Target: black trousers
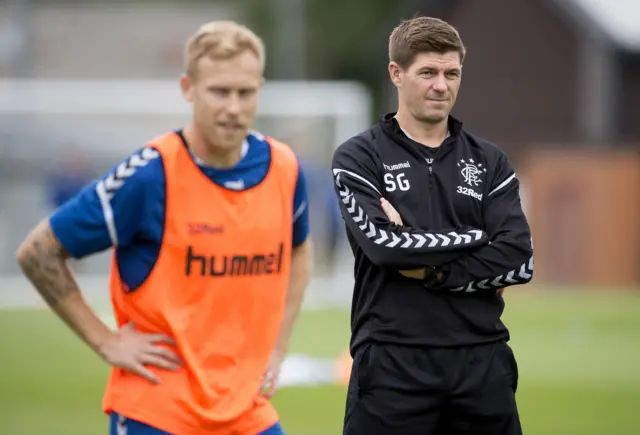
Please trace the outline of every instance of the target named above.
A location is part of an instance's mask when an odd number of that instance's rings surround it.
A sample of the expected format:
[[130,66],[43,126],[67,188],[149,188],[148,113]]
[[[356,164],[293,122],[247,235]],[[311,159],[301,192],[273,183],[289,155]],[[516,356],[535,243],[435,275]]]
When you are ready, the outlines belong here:
[[343,435],[521,435],[522,431],[515,399],[518,377],[517,365],[513,352],[506,342],[500,341],[495,343],[455,348],[420,348],[389,344],[368,343],[362,346],[355,354],[348,390]]

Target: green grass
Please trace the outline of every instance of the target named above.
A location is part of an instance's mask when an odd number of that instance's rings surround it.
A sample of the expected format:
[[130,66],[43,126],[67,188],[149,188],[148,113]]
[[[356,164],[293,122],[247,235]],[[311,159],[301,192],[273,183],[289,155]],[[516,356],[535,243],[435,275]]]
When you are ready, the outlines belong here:
[[[519,363],[520,379],[518,397],[525,433],[536,435],[631,435],[640,432],[640,293],[535,292],[515,289],[507,295],[507,307],[504,318],[512,333],[512,345]],[[0,380],[0,434],[21,435],[95,435],[107,433],[107,422],[100,410],[100,402],[107,371],[105,365],[89,351],[50,313],[37,311],[0,311],[0,328],[3,332]],[[339,387],[282,389],[274,399],[288,435],[327,435],[340,434],[345,391]],[[349,336],[348,311],[305,311],[301,316],[292,342],[292,351],[321,356],[336,356],[345,348]]]

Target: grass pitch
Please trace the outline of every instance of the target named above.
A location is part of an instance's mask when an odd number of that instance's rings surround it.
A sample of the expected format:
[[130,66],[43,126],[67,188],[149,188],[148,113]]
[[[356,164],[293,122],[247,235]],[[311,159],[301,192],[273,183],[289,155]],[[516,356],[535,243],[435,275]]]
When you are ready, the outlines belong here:
[[[512,333],[511,343],[519,363],[520,377],[518,398],[525,435],[631,435],[640,433],[640,314],[640,291],[621,293],[604,290],[596,293],[584,291],[539,291],[515,288],[507,292],[507,305],[504,318]],[[0,366],[0,434],[15,435],[107,435],[107,418],[100,412],[100,402],[108,368],[50,313],[36,310],[0,310],[0,328],[3,332]],[[346,389],[335,386],[310,388],[289,388],[281,390],[274,399],[287,435],[340,435]],[[303,311],[293,338],[292,351],[319,356],[338,356],[347,345],[349,334],[349,312],[340,310]]]

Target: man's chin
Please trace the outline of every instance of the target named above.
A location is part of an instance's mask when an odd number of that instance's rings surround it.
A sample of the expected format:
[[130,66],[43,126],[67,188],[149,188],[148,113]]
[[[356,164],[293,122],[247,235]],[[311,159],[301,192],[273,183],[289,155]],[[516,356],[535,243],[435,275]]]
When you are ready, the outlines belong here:
[[228,137],[225,135],[214,135],[207,138],[207,141],[210,147],[214,148],[221,152],[229,151],[239,147],[242,142],[242,138]]
[[438,112],[440,113],[429,113],[422,115],[419,119],[419,121],[430,124],[439,124],[448,119],[448,113],[442,112]]
[[221,132],[215,135],[215,143],[222,148],[234,148],[240,145],[247,135],[247,131],[243,130],[242,131],[228,132]]

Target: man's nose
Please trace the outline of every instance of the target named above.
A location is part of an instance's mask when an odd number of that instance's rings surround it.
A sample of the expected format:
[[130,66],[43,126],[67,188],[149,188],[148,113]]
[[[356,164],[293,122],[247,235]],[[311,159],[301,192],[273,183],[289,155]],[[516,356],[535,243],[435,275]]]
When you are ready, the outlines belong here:
[[433,83],[433,90],[439,92],[446,92],[447,88],[447,81],[442,74],[438,74]]
[[227,113],[233,115],[238,115],[240,112],[241,108],[239,95],[236,93],[231,93],[227,102],[226,109]]

